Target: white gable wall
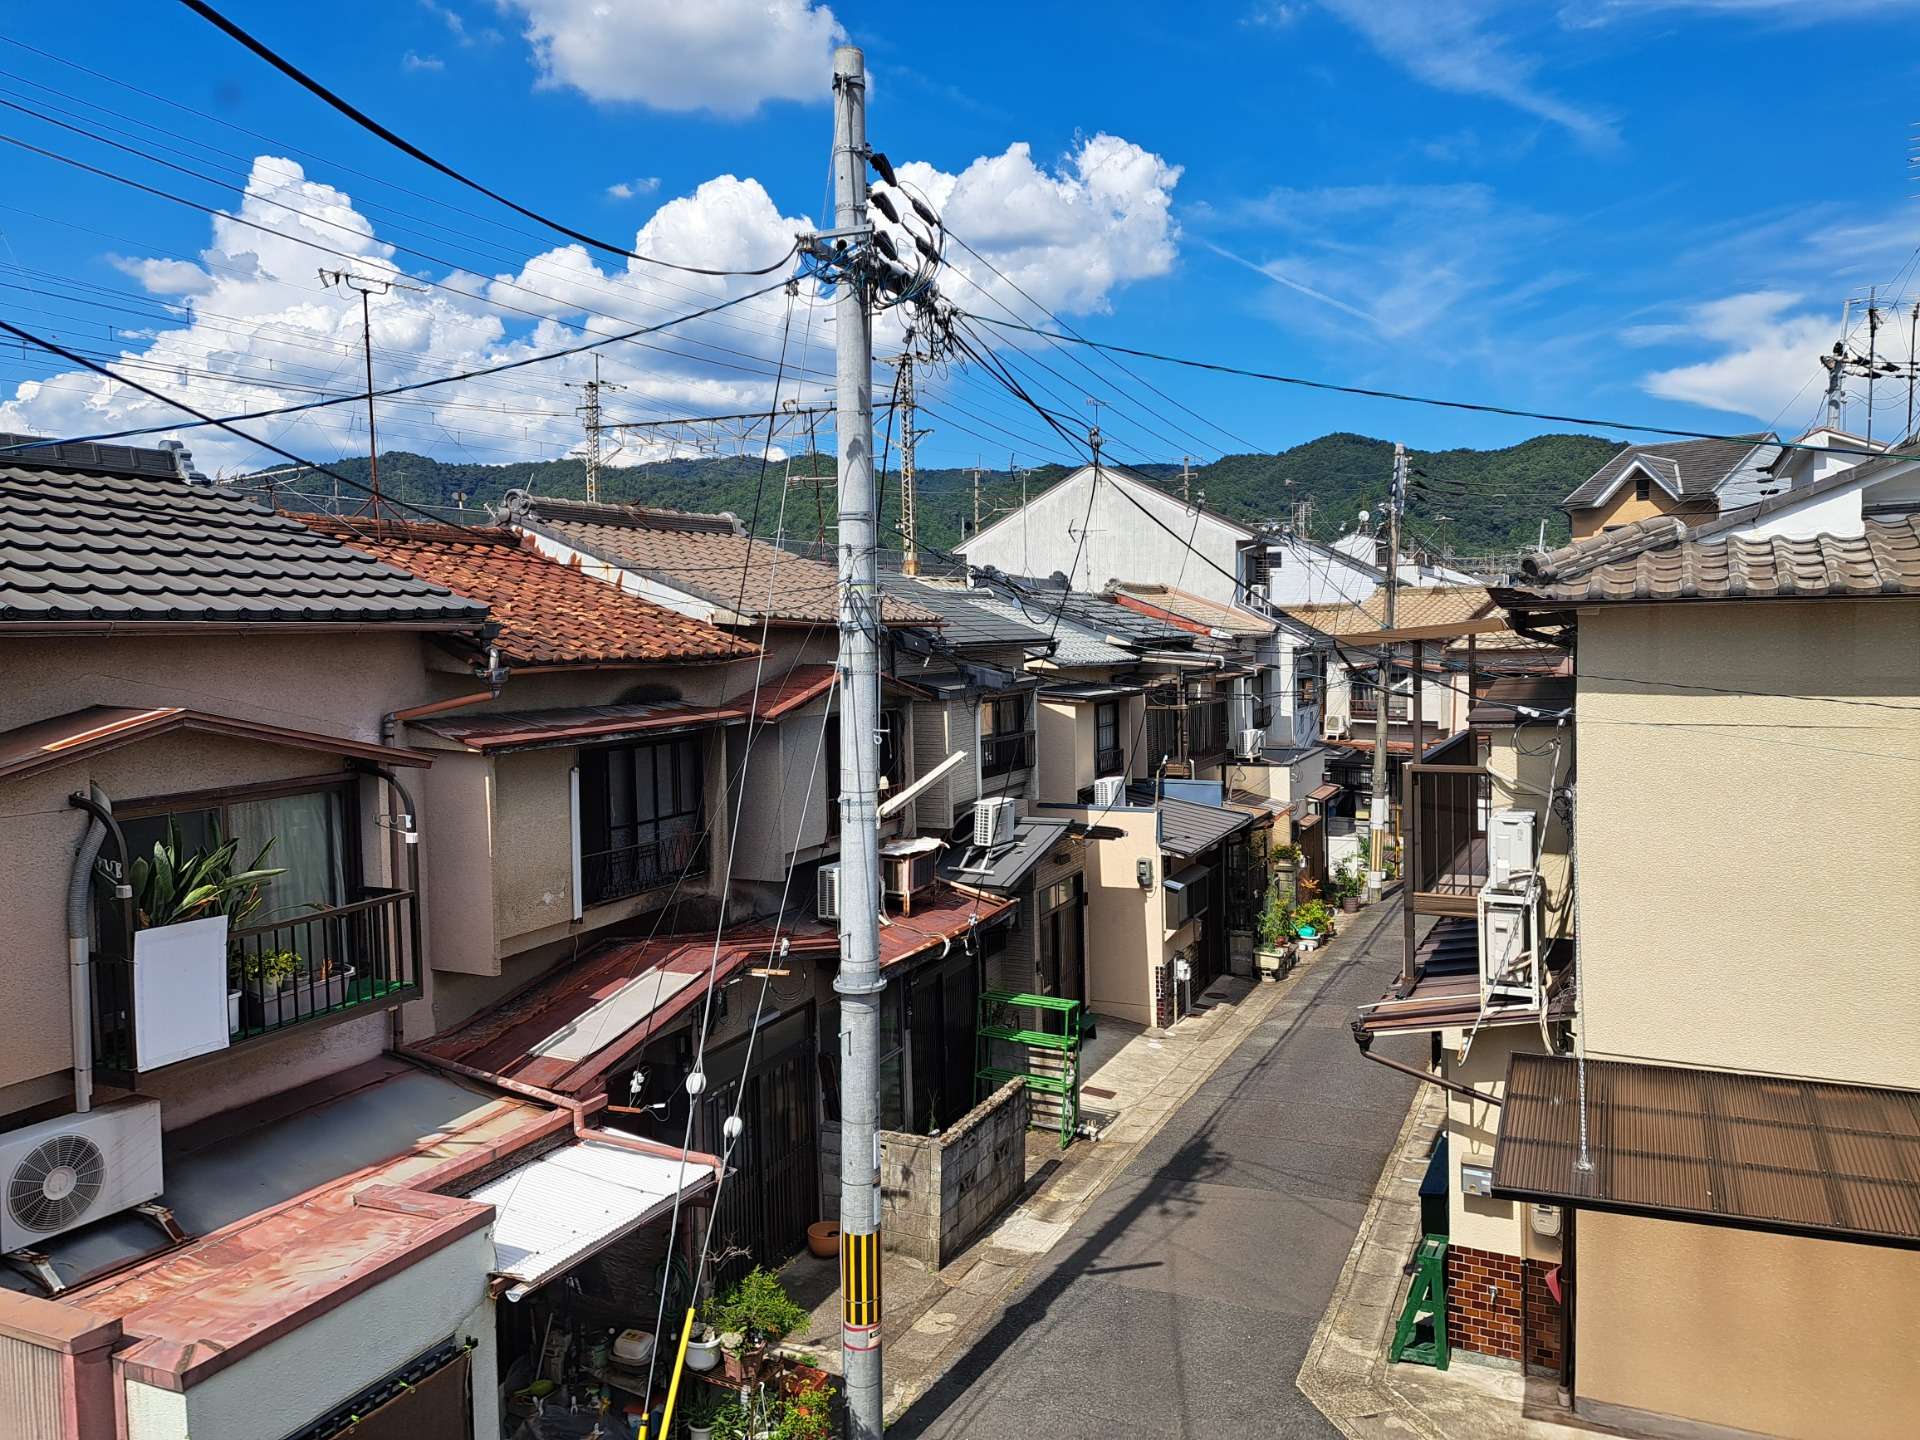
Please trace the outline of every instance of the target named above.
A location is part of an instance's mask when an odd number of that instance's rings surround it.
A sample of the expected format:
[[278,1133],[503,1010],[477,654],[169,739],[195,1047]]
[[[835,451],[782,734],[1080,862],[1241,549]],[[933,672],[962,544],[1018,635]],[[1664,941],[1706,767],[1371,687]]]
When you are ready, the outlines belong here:
[[[1169,584],[1217,602],[1234,603],[1240,571],[1238,548],[1248,531],[1193,509],[1149,485],[1102,470],[1089,514],[1089,490],[1094,487],[1094,471],[1087,466],[956,548],[974,566],[992,566],[1006,573],[1047,577],[1057,571],[1068,575],[1074,589],[1098,590],[1114,579]],[[1143,507],[1162,523],[1156,524],[1141,511]],[[1195,554],[1187,555],[1188,536]]]

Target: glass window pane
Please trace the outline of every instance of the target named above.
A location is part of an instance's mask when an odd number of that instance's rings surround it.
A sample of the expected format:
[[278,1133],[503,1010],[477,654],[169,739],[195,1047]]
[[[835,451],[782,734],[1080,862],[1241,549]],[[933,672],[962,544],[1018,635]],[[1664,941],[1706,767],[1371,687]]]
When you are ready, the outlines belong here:
[[239,839],[235,867],[251,867],[263,848],[270,846],[261,865],[285,871],[261,886],[259,907],[240,924],[259,924],[310,913],[314,908],[329,908],[346,903],[344,809],[342,793],[330,790],[269,798],[228,806],[227,821],[230,837]]

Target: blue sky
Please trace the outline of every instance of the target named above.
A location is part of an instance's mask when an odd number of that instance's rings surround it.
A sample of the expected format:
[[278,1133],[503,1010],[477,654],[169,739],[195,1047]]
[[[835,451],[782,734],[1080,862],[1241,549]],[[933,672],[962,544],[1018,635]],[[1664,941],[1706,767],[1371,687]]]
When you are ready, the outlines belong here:
[[[865,46],[874,80],[870,134],[978,248],[1086,335],[1248,366],[1400,390],[1707,430],[1801,426],[1812,417],[1843,300],[1877,285],[1908,309],[1919,292],[1920,186],[1908,164],[1920,67],[1920,6],[1891,0],[1569,0],[1564,5],[1345,0],[1196,5],[902,7],[778,0],[592,4],[585,0],[394,0],[327,11],[231,0],[229,14],[404,133],[491,184],[587,230],[686,260],[769,260],[822,206],[827,169],[826,55],[837,31]],[[415,379],[564,344],[588,325],[658,319],[725,290],[628,274],[455,189],[332,114],[180,7],[111,0],[95,7],[31,6],[9,17],[8,37],[177,102],[183,110],[11,44],[0,46],[11,109],[0,131],[246,217],[283,235],[235,225],[8,147],[0,310],[219,411],[264,408],[357,384],[358,307],[313,275],[324,264],[410,277],[428,290],[391,296],[375,310],[381,382]],[[1093,390],[1120,458],[1145,461],[1287,445],[1344,428],[1431,446],[1503,444],[1555,426],[1311,394],[1127,362],[1141,380],[1023,351],[1012,361],[1064,411]],[[830,366],[825,308],[772,296],[696,332],[681,353],[609,351],[630,419],[765,406],[784,325],[798,376],[782,373],[782,399]],[[572,444],[579,362],[397,408],[383,443],[469,459],[544,458]],[[930,375],[927,464],[1057,457],[1060,442],[976,374]],[[55,434],[162,421],[166,409],[15,348],[0,375],[0,424]],[[321,455],[365,445],[351,406],[263,431]],[[964,309],[1034,311],[977,265],[944,286]],[[246,447],[197,435],[195,448],[220,465],[259,460]],[[1905,355],[1906,309],[1879,336],[1882,351]],[[1905,392],[1887,386],[1878,405],[1904,416]],[[659,454],[635,437],[622,460]]]

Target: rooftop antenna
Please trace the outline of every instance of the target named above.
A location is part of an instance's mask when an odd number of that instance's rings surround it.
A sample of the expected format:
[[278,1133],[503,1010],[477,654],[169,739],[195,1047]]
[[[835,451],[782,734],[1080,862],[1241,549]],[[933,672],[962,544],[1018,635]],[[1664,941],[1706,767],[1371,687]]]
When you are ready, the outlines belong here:
[[384,295],[395,289],[424,293],[424,287],[403,282],[393,277],[380,278],[360,276],[344,270],[329,270],[322,268],[318,272],[323,285],[338,285],[354,291],[360,295],[363,318],[363,349],[365,357],[367,416],[369,435],[370,495],[362,509],[377,518],[380,510],[381,499],[375,419],[374,382],[371,355],[369,296],[376,293]]

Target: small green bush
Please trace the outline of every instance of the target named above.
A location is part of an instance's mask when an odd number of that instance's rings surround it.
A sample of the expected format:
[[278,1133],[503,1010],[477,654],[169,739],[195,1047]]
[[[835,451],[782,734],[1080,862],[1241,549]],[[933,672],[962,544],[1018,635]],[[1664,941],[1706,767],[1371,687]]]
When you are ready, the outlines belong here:
[[747,1336],[749,1343],[776,1344],[808,1322],[811,1314],[792,1300],[773,1273],[758,1266],[706,1308],[705,1322],[721,1333],[733,1332]]

